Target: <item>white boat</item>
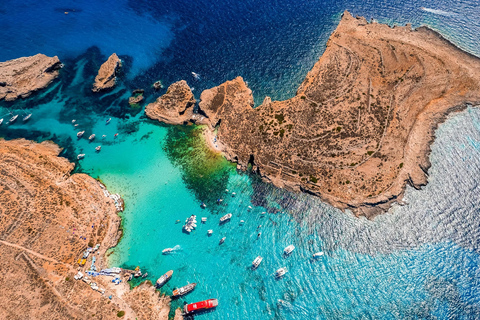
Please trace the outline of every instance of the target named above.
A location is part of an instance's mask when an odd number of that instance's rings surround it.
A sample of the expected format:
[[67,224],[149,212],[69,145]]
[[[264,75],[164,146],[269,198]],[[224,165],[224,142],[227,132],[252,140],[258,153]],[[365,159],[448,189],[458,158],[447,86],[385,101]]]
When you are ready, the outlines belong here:
[[318,258],[324,255],[324,252],[318,252],[313,254],[313,258]]
[[238,224],[243,225],[245,223],[244,220],[240,220],[240,223]]
[[274,275],[276,278],[280,278],[284,276],[288,271],[286,268],[287,267],[285,267],[278,269],[274,274]]
[[72,124],[76,122],[76,120],[74,118],[72,121]]
[[290,253],[294,251],[295,247],[294,245],[290,245],[288,246],[284,249],[284,253],[285,255],[289,255]]
[[96,151],[100,151],[101,150],[101,146],[97,146],[95,149]]
[[213,234],[213,230],[208,230],[207,233],[208,235],[212,235]]
[[226,238],[227,237],[224,237],[220,240],[219,245],[224,243],[224,242]]
[[166,274],[162,275],[156,282],[156,288],[160,288],[171,278],[173,274],[173,270],[169,270]]
[[248,211],[251,211],[252,210],[252,206],[248,206]]
[[2,124],[4,119],[2,117],[0,120],[0,126]]
[[82,137],[85,132],[86,131],[81,131],[77,133],[77,137],[80,138]]
[[231,219],[232,215],[233,214],[229,213],[228,214],[220,218],[220,223],[221,223],[225,222]]
[[202,202],[201,207],[201,208],[205,209],[203,208],[206,208],[206,204]]
[[208,220],[207,219],[206,217],[202,217],[201,221],[204,223]]
[[110,118],[106,120],[106,124],[109,124],[111,120],[111,118]]
[[259,257],[256,257],[254,261],[252,263],[252,269],[256,269],[259,266],[263,259],[261,256],[257,256]]
[[191,72],[193,77],[197,80],[200,80],[200,75],[194,72]]
[[23,118],[23,120],[24,122],[28,121],[32,115],[32,113],[31,113],[27,115]]
[[78,155],[77,156],[78,161],[79,160],[84,158],[85,154],[80,154]]
[[235,197],[236,195],[236,193],[234,192],[232,192],[232,197]]
[[102,135],[102,138],[106,138],[106,135]]
[[79,125],[80,124],[75,124],[74,127],[78,127]]
[[95,139],[95,134],[91,134],[93,135],[90,135],[88,139],[91,141],[94,139]]
[[9,121],[9,123],[11,123],[15,122],[18,117],[18,115],[14,115]]
[[171,248],[167,248],[163,250],[162,253],[163,254],[168,254],[172,252],[174,250]]

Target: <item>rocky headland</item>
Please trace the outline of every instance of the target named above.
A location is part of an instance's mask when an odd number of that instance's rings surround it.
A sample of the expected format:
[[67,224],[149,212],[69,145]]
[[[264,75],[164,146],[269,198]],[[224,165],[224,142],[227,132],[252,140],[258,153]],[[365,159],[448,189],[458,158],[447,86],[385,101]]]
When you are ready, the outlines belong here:
[[120,60],[116,54],[117,53],[113,53],[106,62],[102,64],[95,79],[92,90],[94,92],[99,92],[105,90],[112,89],[116,84],[117,79],[116,76],[118,70],[122,65],[121,58]]
[[70,174],[75,165],[66,159],[58,156],[61,148],[50,142],[37,143],[21,139],[9,141],[0,140],[0,170],[2,177],[0,184],[0,249],[2,260],[0,267],[0,319],[117,319],[124,313],[121,319],[168,319],[170,299],[159,295],[148,282],[132,290],[125,281],[116,286],[111,283],[111,277],[99,276],[89,279],[97,284],[99,290],[81,280],[73,280],[79,268],[77,262],[87,247],[99,244],[101,249],[91,254],[84,269],[90,267],[92,256],[96,257],[97,270],[107,267],[106,251],[116,244],[121,235],[119,230],[120,219],[116,212],[122,209],[121,199],[115,195],[111,195],[101,183],[85,174]]
[[12,101],[21,98],[25,98],[29,96],[35,91],[45,88],[59,75],[59,70],[63,66],[57,56],[49,57],[43,54],[38,54],[30,57],[22,57],[4,62],[0,62],[0,100]]
[[[208,117],[201,122],[207,124],[207,137],[218,137],[214,145],[230,160],[237,163],[239,168],[246,169],[249,165],[266,180],[278,186],[314,194],[340,209],[350,209],[357,215],[372,217],[389,209],[392,203],[401,200],[407,183],[418,189],[427,183],[430,149],[437,127],[451,113],[480,103],[480,59],[459,49],[436,32],[426,27],[412,30],[411,26],[394,27],[353,17],[345,11],[337,28],[330,37],[324,53],[308,74],[293,98],[283,101],[272,101],[268,96],[259,107],[254,108],[252,93],[241,77],[226,82],[201,94],[199,106],[200,112]],[[178,108],[182,111],[183,99],[179,99]],[[163,121],[161,117],[156,117],[147,112],[148,116]],[[168,119],[168,123],[175,123],[174,119]],[[182,115],[180,122],[186,122]]]

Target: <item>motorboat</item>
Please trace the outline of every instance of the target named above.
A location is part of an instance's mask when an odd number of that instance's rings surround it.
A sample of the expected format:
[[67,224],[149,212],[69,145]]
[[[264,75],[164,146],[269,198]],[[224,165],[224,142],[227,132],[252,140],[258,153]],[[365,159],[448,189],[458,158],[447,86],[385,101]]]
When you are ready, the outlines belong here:
[[81,131],[77,133],[77,137],[80,138],[82,137],[85,132],[86,131]]
[[170,253],[174,250],[171,248],[167,248],[163,250],[162,253],[163,254],[165,255]]
[[100,151],[101,150],[101,146],[97,146],[95,149],[96,151]]
[[114,135],[115,139],[118,135],[118,133],[114,134]]
[[136,270],[136,271],[134,275],[134,277],[138,277],[142,276],[142,273],[140,269]]
[[72,124],[76,122],[76,120],[74,119],[70,122],[72,122]]
[[106,138],[106,135],[102,135],[102,138]]
[[78,127],[80,125],[78,124],[74,124],[74,127]]
[[201,208],[205,209],[206,208],[206,204],[202,202],[201,207]]
[[231,219],[232,215],[233,214],[229,213],[228,214],[220,218],[220,223],[221,223],[225,222]]
[[18,117],[18,115],[14,115],[14,116],[10,118],[9,123],[11,123],[15,122]]
[[257,235],[257,239],[260,238],[260,237],[262,233],[260,231]]
[[2,124],[4,119],[2,117],[0,120],[0,126]]
[[252,263],[252,269],[256,269],[259,266],[263,259],[261,256],[257,256],[259,257],[256,257],[254,261]]
[[110,118],[106,120],[106,124],[109,124],[111,120],[111,118]]
[[224,237],[220,240],[219,245],[220,245],[224,243],[226,238],[227,237]]
[[213,230],[208,230],[207,233],[208,235],[212,235],[213,234]]
[[187,303],[184,307],[184,315],[192,314],[201,311],[216,308],[218,305],[218,300],[216,299],[209,299],[204,301],[188,304]]
[[248,206],[247,208],[249,212],[250,211],[252,210],[252,206]]
[[242,225],[246,222],[244,220],[240,220],[239,226],[240,225]]
[[274,273],[274,275],[276,278],[280,278],[284,276],[288,271],[286,268],[287,267],[283,267],[279,269]]
[[231,197],[233,197],[237,196],[236,195],[235,191],[234,193],[233,191],[231,195],[233,196]]
[[78,160],[83,159],[85,155],[86,154],[78,154],[77,157]]
[[131,281],[133,278],[133,274],[130,273],[128,276],[127,281]]
[[192,76],[197,80],[200,80],[200,75],[198,73],[192,72],[191,71]]
[[90,135],[88,139],[91,141],[93,141],[95,138],[95,134],[91,134],[93,135]]
[[173,270],[169,270],[169,271],[160,277],[156,282],[156,288],[161,288],[164,284],[170,280],[173,274]]
[[177,289],[173,290],[173,297],[177,297],[182,296],[192,291],[193,291],[197,284],[195,283],[191,283],[187,285]]
[[148,275],[148,273],[144,273],[142,276],[142,278],[146,278]]
[[284,254],[287,255],[288,255],[294,251],[295,247],[294,245],[291,245],[287,246],[284,250]]
[[31,113],[27,115],[23,118],[24,123],[25,122],[27,121],[31,118],[32,114],[32,113]]
[[313,258],[318,258],[324,255],[324,252],[318,252],[313,254]]
[[207,219],[206,217],[202,217],[201,221],[204,223],[206,223]]

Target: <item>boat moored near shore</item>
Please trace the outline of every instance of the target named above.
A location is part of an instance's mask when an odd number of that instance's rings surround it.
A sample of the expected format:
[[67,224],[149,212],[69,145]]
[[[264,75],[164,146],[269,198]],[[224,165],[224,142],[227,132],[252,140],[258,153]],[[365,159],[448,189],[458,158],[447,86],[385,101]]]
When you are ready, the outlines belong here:
[[173,274],[173,270],[169,270],[168,272],[163,275],[156,281],[156,285],[154,286],[158,289],[161,288],[164,284],[170,280]]
[[196,283],[193,283],[189,284],[180,288],[173,290],[173,294],[172,297],[177,297],[185,295],[192,291],[193,291],[197,284]]
[[184,306],[184,315],[192,314],[197,312],[206,310],[214,308],[218,306],[218,300],[216,299],[209,299],[204,301],[188,304]]

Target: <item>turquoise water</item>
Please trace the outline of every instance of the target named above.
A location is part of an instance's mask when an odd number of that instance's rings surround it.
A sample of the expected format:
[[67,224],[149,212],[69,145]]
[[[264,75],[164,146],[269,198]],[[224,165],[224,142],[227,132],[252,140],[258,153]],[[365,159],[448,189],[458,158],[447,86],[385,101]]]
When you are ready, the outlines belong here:
[[[111,266],[142,267],[153,281],[170,269],[174,270],[173,278],[161,291],[170,294],[173,288],[192,282],[199,283],[194,292],[172,303],[173,307],[210,298],[219,298],[219,307],[213,312],[195,316],[199,319],[414,319],[422,318],[459,319],[480,318],[480,258],[479,187],[477,181],[480,171],[480,111],[471,107],[440,126],[432,151],[428,185],[421,190],[407,189],[405,203],[370,221],[344,213],[308,195],[287,192],[263,183],[249,173],[237,172],[234,166],[206,149],[198,128],[167,126],[146,119],[141,108],[131,109],[127,102],[130,92],[137,87],[145,88],[147,103],[159,96],[149,86],[159,78],[167,85],[184,77],[195,89],[195,93],[238,75],[243,75],[252,88],[257,102],[270,95],[278,99],[291,95],[323,50],[327,38],[336,25],[344,9],[389,23],[427,24],[443,32],[450,40],[479,56],[480,23],[469,18],[480,13],[476,1],[424,1],[420,4],[416,1],[317,1],[211,2],[182,0],[169,3],[153,3],[149,1],[66,1],[60,6],[55,1],[29,2],[0,1],[0,61],[39,52],[58,56],[65,64],[60,77],[49,88],[26,100],[0,104],[0,117],[9,118],[9,110],[21,114],[34,113],[30,121],[0,126],[0,135],[8,139],[23,137],[39,141],[52,139],[64,148],[62,155],[75,162],[78,153],[86,153],[85,159],[76,162],[76,170],[100,178],[112,192],[119,192],[127,202],[123,218],[124,236],[109,258]],[[118,85],[112,92],[97,95],[89,92],[97,68],[113,50],[126,62]],[[197,214],[197,229],[190,234],[182,233],[182,222],[192,214]],[[94,142],[76,138],[76,132],[81,130],[98,135]],[[272,273],[285,265],[290,272],[281,280],[274,280]],[[265,258],[259,268],[253,272],[248,267],[258,254]],[[297,248],[289,258],[282,257],[283,247],[293,243]],[[220,226],[217,219],[231,211],[232,221]],[[160,251],[169,246],[179,249],[165,257]],[[326,253],[316,262],[310,257],[318,250]],[[197,82],[190,76],[191,70],[201,74],[202,80]],[[93,150],[98,144],[103,146],[98,154]],[[71,119],[76,119],[79,127],[73,127]],[[215,231],[210,238],[206,234],[208,229]],[[218,244],[221,237],[227,237],[223,245]],[[207,224],[200,223],[201,217],[207,217]]]

